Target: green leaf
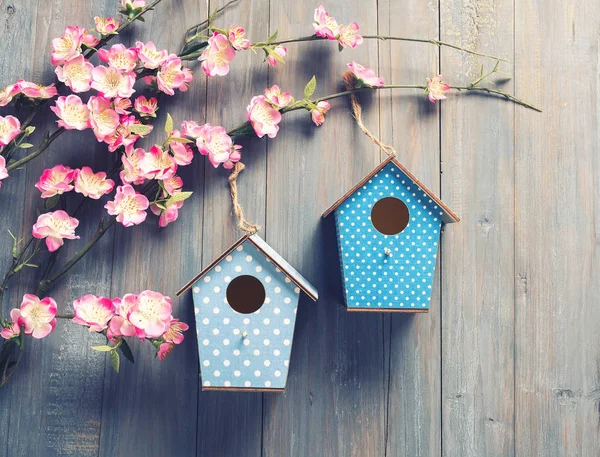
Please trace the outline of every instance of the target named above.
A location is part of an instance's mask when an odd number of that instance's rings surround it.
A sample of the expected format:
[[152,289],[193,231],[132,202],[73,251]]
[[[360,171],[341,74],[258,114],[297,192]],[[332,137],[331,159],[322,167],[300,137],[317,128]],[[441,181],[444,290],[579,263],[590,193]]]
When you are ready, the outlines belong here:
[[34,126],[29,126],[24,130],[25,136],[29,136],[30,135],[35,131],[36,127]]
[[341,52],[343,51],[344,47],[340,44],[338,42],[338,51]]
[[305,99],[309,99],[314,93],[316,89],[316,84],[317,84],[315,75],[313,76],[309,82],[307,84],[304,89],[304,95]]
[[38,268],[40,266],[33,264],[27,263],[23,264],[28,267],[34,268]]
[[275,41],[277,39],[278,33],[278,29],[276,29],[272,35],[267,39],[267,43],[271,43]]
[[168,209],[165,206],[159,203],[154,203],[155,206],[162,210],[166,211]]
[[192,192],[177,192],[169,198],[167,202],[166,201],[166,206],[168,206],[171,204],[184,201],[189,198],[192,194]]
[[194,142],[190,140],[185,138],[175,137],[168,137],[167,142],[187,143],[192,143]]
[[34,145],[30,143],[20,143],[18,147],[22,149],[25,149],[32,148]]
[[168,112],[167,115],[165,125],[165,131],[169,136],[172,131],[173,131],[173,120],[170,114]]
[[110,353],[110,358],[111,364],[115,372],[119,373],[120,365],[120,357],[117,351],[113,350]]
[[132,363],[134,363],[134,357],[130,347],[125,339],[122,339],[122,342],[119,348],[124,357]]
[[113,351],[113,347],[105,345],[100,345],[102,346],[92,346],[91,349],[101,352],[108,352]]
[[44,206],[46,210],[49,210],[54,208],[58,204],[60,197],[61,196],[57,194],[45,200],[45,202]]
[[141,124],[134,124],[130,126],[129,127],[129,131],[134,134],[143,137],[148,134],[152,131],[152,126]]

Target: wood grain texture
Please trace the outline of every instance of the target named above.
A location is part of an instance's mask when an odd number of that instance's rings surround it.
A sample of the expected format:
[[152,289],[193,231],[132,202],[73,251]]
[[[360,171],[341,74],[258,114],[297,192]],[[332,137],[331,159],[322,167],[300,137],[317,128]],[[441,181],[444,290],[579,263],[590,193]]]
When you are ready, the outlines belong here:
[[[568,1],[516,2],[516,92],[543,104],[544,113],[537,117],[517,109],[516,154],[516,384],[516,455],[542,455],[590,457],[600,455],[600,306],[600,284],[599,216],[600,212],[600,157],[598,153],[600,100],[599,27],[600,5]],[[544,74],[543,80],[534,76]]]
[[[389,391],[387,401],[387,437],[386,456],[391,457],[439,456],[441,451],[440,433],[441,427],[440,397],[441,393],[440,272],[439,260],[433,284],[429,313],[416,316],[391,315],[384,324],[391,329],[389,338],[385,341],[389,367]],[[440,160],[439,109],[430,103],[423,103],[423,93],[395,90],[381,95],[380,128],[382,140],[397,149],[399,161],[436,194],[440,196]],[[436,72],[438,65],[438,52],[435,46],[420,43],[381,42],[379,72],[386,82],[393,84],[421,84],[426,75]],[[402,35],[429,38],[438,38],[438,3],[415,0],[401,2],[391,1],[379,2],[379,33],[383,35]],[[448,230],[454,230],[462,223],[447,225]]]
[[[276,140],[245,140],[242,160],[248,167],[239,177],[240,198],[248,219],[265,227],[260,235],[319,290],[319,302],[301,298],[286,392],[282,393],[201,392],[195,327],[167,360],[159,363],[146,345],[134,344],[135,366],[123,361],[120,375],[114,373],[102,355],[88,348],[101,339],[62,319],[53,335],[41,341],[29,341],[22,365],[7,389],[0,391],[0,457],[92,456],[263,457],[484,457],[600,456],[600,299],[598,246],[600,219],[599,40],[600,6],[593,2],[559,1],[511,0],[349,1],[329,1],[325,6],[341,23],[357,20],[362,32],[437,38],[510,59],[503,67],[516,76],[499,86],[543,107],[541,115],[490,97],[460,94],[434,106],[420,92],[396,91],[361,95],[366,126],[398,150],[398,158],[462,218],[444,230],[430,313],[413,316],[346,312],[343,303],[333,220],[320,220],[321,213],[385,157],[355,126],[345,99],[335,100],[323,126],[315,128],[306,112],[286,115]],[[194,191],[175,224],[160,230],[151,221],[133,229],[115,228],[51,293],[63,311],[82,293],[116,296],[149,288],[173,296],[175,314],[193,323],[191,294],[175,299],[175,292],[241,236],[231,209],[227,173],[198,158],[181,172],[187,188]],[[299,97],[308,79],[317,74],[317,96],[338,91],[345,64],[353,60],[377,69],[388,83],[420,84],[440,70],[450,84],[465,84],[476,77],[483,59],[426,44],[367,41],[357,49],[338,52],[334,42],[289,44],[286,65],[268,69],[261,54],[238,53],[227,77],[206,80],[197,63],[192,63],[196,78],[188,93],[163,100],[156,132],[144,144],[160,138],[166,112],[170,112],[176,124],[188,119],[232,128],[245,120],[247,102],[273,83]],[[0,0],[0,88],[20,77],[45,83],[53,78],[48,55],[51,40],[69,24],[91,26],[94,15],[114,16],[118,0]],[[67,132],[40,158],[4,181],[0,193],[0,272],[8,265],[6,228],[27,236],[41,202],[33,185],[43,169],[60,162],[77,168],[93,159],[93,167],[104,169],[111,157],[89,132]],[[253,41],[262,40],[279,27],[279,38],[310,35],[314,4],[283,0],[241,0],[216,22],[218,27],[241,23]],[[178,51],[184,27],[199,22],[223,2],[199,0],[166,0],[123,38],[127,44],[139,38]],[[1,307],[6,314],[40,274],[32,269],[15,278]],[[96,219],[79,227],[81,240],[67,243],[58,264],[78,249],[95,229]],[[37,119],[38,136],[56,121],[52,115]],[[88,214],[100,214],[98,204]]]
[[[508,457],[514,455],[514,231],[514,106],[501,100],[464,95],[453,98],[441,108],[442,159],[443,163],[442,196],[462,217],[461,223],[446,227],[441,260],[444,266],[442,275],[442,454],[450,456],[496,456]],[[441,39],[486,53],[513,58],[513,2],[501,0],[441,0]],[[489,71],[495,63],[451,50],[442,49],[441,71],[447,81],[455,85],[469,82],[479,77],[482,62]],[[512,81],[498,85],[511,93],[514,87]],[[514,70],[509,63],[504,67],[510,74]]]

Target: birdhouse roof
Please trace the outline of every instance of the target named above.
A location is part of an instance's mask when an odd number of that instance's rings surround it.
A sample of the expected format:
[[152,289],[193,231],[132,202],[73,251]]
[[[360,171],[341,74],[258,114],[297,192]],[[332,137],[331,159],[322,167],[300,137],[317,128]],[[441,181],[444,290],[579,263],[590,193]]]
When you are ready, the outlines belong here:
[[295,284],[315,302],[318,298],[318,292],[307,280],[258,235],[245,235],[224,252],[214,261],[209,265],[200,273],[185,285],[182,289],[177,292],[177,296],[181,295],[190,288],[200,279],[210,271],[222,260],[246,241],[249,241],[278,268]]
[[443,222],[449,223],[456,222],[460,220],[458,216],[430,190],[424,185],[403,165],[393,156],[390,156],[385,160],[354,186],[323,213],[322,217],[326,217],[339,207],[342,203],[359,189],[381,170],[391,162],[395,165],[426,194],[440,207],[443,213],[442,218]]

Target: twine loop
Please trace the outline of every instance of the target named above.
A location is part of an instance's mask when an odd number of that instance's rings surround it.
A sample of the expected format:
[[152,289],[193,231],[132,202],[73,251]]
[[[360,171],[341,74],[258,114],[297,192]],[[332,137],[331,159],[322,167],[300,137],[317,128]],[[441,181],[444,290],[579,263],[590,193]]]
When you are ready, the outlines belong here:
[[[379,148],[389,156],[396,157],[396,150],[390,145],[386,145],[373,134],[365,125],[362,118],[362,108],[355,94],[350,94],[350,98],[353,114],[358,126],[364,134],[372,140],[372,142],[379,146]],[[356,88],[356,79],[353,73],[348,71],[343,74],[342,78],[345,83],[347,90],[352,90]]]
[[237,162],[234,167],[228,179],[230,185],[233,208],[235,216],[238,218],[238,227],[243,231],[251,235],[256,233],[261,229],[258,225],[250,223],[244,216],[243,208],[241,206],[238,199],[237,179],[240,173],[245,169],[245,165],[241,162]]

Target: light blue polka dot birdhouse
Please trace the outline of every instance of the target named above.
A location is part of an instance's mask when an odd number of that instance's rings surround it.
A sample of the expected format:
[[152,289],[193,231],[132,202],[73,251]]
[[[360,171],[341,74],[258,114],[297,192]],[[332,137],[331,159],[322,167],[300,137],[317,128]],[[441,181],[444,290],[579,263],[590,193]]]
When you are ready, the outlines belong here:
[[283,391],[286,385],[297,309],[300,294],[304,293],[316,302],[318,295],[314,287],[257,235],[247,236],[242,238],[178,292],[178,296],[192,288],[203,390]]
[[428,312],[442,223],[458,222],[459,218],[435,195],[421,183],[413,174],[394,158],[390,156],[349,191],[324,213],[323,218],[334,212],[345,300],[348,311],[373,311]]

